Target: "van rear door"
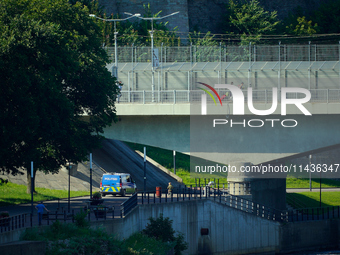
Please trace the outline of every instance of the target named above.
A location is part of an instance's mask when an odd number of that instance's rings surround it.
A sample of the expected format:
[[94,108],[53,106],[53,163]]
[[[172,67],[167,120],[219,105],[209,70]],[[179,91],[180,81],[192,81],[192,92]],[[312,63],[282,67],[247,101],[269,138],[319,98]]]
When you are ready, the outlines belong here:
[[102,184],[103,190],[103,192],[110,193],[119,193],[121,188],[120,187],[120,176],[116,175],[105,175],[107,176],[103,176]]
[[123,184],[123,186],[126,191],[126,193],[127,193],[131,194],[135,192],[135,185],[130,175],[124,175],[126,176],[122,176]]

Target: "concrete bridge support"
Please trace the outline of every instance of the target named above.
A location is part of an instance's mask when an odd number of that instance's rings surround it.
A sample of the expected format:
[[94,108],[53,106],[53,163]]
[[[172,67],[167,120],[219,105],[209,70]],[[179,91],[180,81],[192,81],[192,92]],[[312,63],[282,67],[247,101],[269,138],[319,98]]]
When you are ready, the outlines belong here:
[[[265,205],[279,210],[286,210],[286,179],[284,178],[276,179],[278,178],[260,178],[254,174],[240,173],[228,173],[228,189],[230,194],[235,195],[241,196],[245,198],[253,201],[257,203]],[[249,166],[252,164],[248,162],[233,162],[232,165],[237,167],[239,170],[241,166]]]

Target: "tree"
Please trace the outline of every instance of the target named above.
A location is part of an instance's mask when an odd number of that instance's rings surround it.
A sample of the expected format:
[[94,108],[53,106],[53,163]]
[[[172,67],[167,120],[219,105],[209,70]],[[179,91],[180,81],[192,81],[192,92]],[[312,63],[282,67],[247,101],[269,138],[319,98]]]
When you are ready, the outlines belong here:
[[64,0],[3,0],[0,6],[0,91],[0,120],[1,124],[0,135],[0,169],[15,175],[23,169],[27,168],[28,187],[30,193],[30,162],[34,161],[34,169],[52,173],[57,173],[60,167],[68,162],[78,162],[84,160],[88,152],[99,144],[104,127],[110,125],[115,119],[115,110],[114,103],[117,92],[114,79],[105,67],[109,57],[101,46],[100,29],[89,16],[88,9],[79,3],[72,5]]
[[142,232],[144,234],[150,237],[153,237],[163,242],[174,242],[175,244],[174,250],[176,255],[180,255],[182,251],[186,250],[188,247],[188,243],[184,241],[184,235],[178,231],[177,236],[175,236],[176,232],[173,228],[172,225],[173,221],[172,219],[171,221],[169,217],[163,217],[163,214],[159,214],[161,215],[157,218],[150,217],[149,220],[150,221]]
[[[131,46],[132,44],[142,46],[151,46],[151,40],[149,31],[151,30],[151,21],[147,20],[143,20],[135,18],[134,20],[130,20],[118,22],[116,22],[116,29],[118,32],[118,44]],[[167,26],[168,22],[163,22],[153,21],[154,35],[154,45],[157,47],[163,43],[164,46],[171,46],[180,45],[180,39],[176,35],[175,31],[169,31]],[[114,22],[98,21],[102,29],[103,41],[106,46],[110,46],[114,44]],[[150,4],[146,5],[143,5],[144,9],[143,17],[158,17],[162,11],[160,11],[156,14],[152,14],[151,8]],[[104,13],[102,18],[109,19],[117,19],[124,18],[117,15],[112,15],[108,18]]]
[[332,0],[322,3],[320,6],[312,15],[311,17],[314,22],[317,23],[320,30],[318,31],[322,34],[340,33],[340,0]]
[[312,20],[308,21],[306,20],[305,16],[301,17],[297,17],[296,21],[286,26],[286,32],[291,35],[302,36],[309,36],[314,34],[317,32],[317,28],[318,28],[317,24],[312,25]]
[[228,14],[227,29],[228,29],[227,33],[238,34],[241,36],[241,45],[249,44],[250,41],[255,43],[259,41],[262,35],[271,34],[279,23],[277,19],[277,11],[270,12],[266,11],[260,6],[258,1],[254,0],[239,2],[236,0],[229,0],[229,3],[227,4]]

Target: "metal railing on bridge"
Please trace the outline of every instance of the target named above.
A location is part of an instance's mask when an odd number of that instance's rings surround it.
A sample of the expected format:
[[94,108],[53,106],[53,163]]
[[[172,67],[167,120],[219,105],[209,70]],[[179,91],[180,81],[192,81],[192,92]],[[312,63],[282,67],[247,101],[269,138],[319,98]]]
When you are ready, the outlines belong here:
[[[158,47],[158,58],[159,62],[171,63],[172,62],[229,62],[248,61],[252,62],[259,61],[339,61],[340,57],[340,44],[326,45],[309,44],[301,45],[292,45],[278,44],[276,45],[253,45],[231,46],[226,45],[214,46],[198,46],[194,45],[175,47],[162,46]],[[139,47],[117,47],[117,56],[118,62],[147,62],[151,63],[151,47]],[[115,60],[115,51],[114,47],[107,47],[106,49],[111,59]]]
[[169,195],[166,193],[157,196],[156,191],[149,191],[144,193],[142,192],[138,194],[138,204],[147,204],[166,203],[197,200],[204,199],[210,199],[227,206],[248,213],[255,215],[262,218],[279,222],[310,221],[332,219],[336,219],[340,218],[340,206],[331,207],[311,208],[304,208],[289,210],[280,210],[252,201],[241,196],[231,195],[225,190],[202,186],[200,187],[189,187],[179,188]]
[[[144,90],[142,91],[136,91],[132,92],[126,91],[122,91],[119,100],[120,103],[137,103],[141,104],[154,103],[175,104],[180,103],[201,103],[201,95],[205,93],[201,90],[177,90],[155,91],[148,91]],[[311,98],[310,103],[340,103],[340,89],[311,89]],[[252,94],[253,102],[256,103],[272,103],[272,90],[268,89],[263,90],[253,90]],[[229,91],[220,89],[217,91],[222,99],[222,103],[225,102],[231,102],[231,95]],[[293,93],[288,93],[287,97],[291,99],[296,98],[301,98],[305,96],[303,94]],[[242,90],[246,101],[248,99],[247,90]],[[207,97],[208,103],[213,103],[213,99],[211,97]],[[280,94],[280,91],[277,92]]]
[[[243,197],[229,194],[227,190],[218,188],[213,188],[205,186],[187,187],[175,189],[171,194],[165,193],[157,195],[156,191],[141,192],[133,194],[130,198],[120,205],[120,210],[115,210],[114,206],[112,207],[102,207],[101,210],[89,210],[83,207],[73,207],[69,213],[65,213],[67,208],[61,208],[56,211],[52,211],[44,216],[42,222],[43,225],[48,225],[54,221],[73,222],[75,221],[74,215],[81,212],[86,212],[88,221],[108,220],[116,218],[123,218],[130,212],[140,204],[170,203],[184,201],[192,201],[204,199],[209,199],[229,207],[266,219],[279,222],[310,221],[318,220],[335,219],[340,218],[340,207],[302,208],[290,210],[279,210],[250,200]],[[31,213],[26,213],[0,219],[0,234],[11,231],[30,227],[38,225],[38,221],[37,216],[32,217]]]

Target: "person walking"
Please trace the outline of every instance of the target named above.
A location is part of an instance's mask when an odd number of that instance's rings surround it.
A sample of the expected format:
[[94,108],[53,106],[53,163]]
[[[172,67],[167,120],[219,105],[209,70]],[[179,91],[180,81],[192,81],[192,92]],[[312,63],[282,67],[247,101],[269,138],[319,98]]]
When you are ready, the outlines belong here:
[[42,217],[44,210],[43,212],[44,208],[48,213],[49,211],[45,206],[43,203],[43,201],[41,201],[38,205],[37,204],[35,208],[38,210],[38,215],[39,225],[41,225]]
[[169,184],[167,188],[168,190],[168,195],[171,195],[172,193],[173,187],[170,181]]

